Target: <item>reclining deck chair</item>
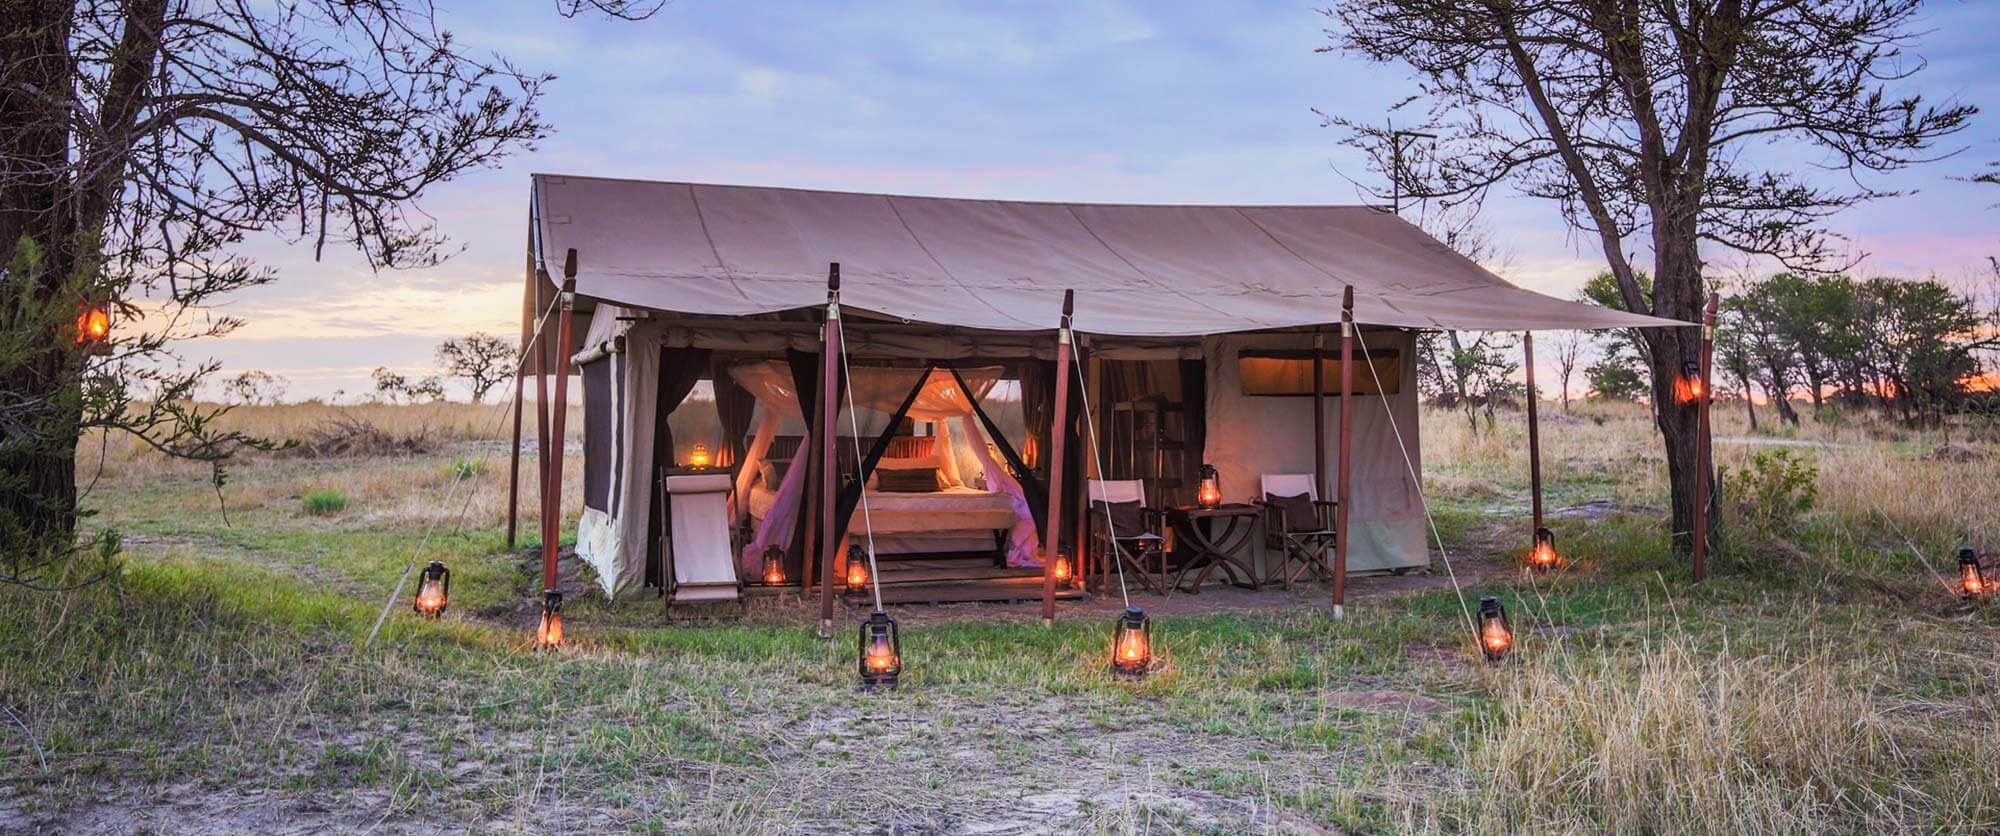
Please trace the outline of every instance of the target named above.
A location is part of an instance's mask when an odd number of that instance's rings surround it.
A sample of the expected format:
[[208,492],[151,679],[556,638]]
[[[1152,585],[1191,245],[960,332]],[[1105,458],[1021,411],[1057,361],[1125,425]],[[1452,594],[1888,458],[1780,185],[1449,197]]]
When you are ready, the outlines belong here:
[[[1113,569],[1112,560],[1120,561],[1132,570],[1142,584],[1159,594],[1167,594],[1166,580],[1168,572],[1164,533],[1165,511],[1147,507],[1143,484],[1140,480],[1090,481],[1088,518],[1091,542],[1088,550],[1099,584]],[[1136,513],[1128,512],[1136,504]]]
[[1326,555],[1335,543],[1335,502],[1320,500],[1312,474],[1264,474],[1261,478],[1261,494],[1256,504],[1262,507],[1266,548],[1280,552],[1281,557],[1274,575],[1264,582],[1281,578],[1286,589],[1301,575],[1310,572],[1317,578],[1326,579],[1333,575]]
[[660,479],[661,501],[671,512],[670,523],[662,533],[662,560],[669,564],[669,570],[661,573],[667,579],[666,605],[730,602],[744,603],[737,567],[737,549],[729,519],[729,502],[734,480],[728,472],[670,475]]

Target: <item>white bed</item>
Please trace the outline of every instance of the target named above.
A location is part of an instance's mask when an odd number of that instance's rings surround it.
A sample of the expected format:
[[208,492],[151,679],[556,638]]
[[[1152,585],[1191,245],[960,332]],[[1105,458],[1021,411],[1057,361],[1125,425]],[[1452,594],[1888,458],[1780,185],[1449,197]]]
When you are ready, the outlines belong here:
[[[995,550],[1003,541],[995,538],[995,532],[1010,529],[1016,521],[1011,498],[1006,494],[967,487],[957,487],[928,492],[888,492],[872,489],[866,491],[868,518],[879,553],[904,553]],[[748,511],[759,525],[775,501],[776,492],[760,484],[750,490]],[[858,506],[849,526],[850,537],[861,536],[866,524]]]

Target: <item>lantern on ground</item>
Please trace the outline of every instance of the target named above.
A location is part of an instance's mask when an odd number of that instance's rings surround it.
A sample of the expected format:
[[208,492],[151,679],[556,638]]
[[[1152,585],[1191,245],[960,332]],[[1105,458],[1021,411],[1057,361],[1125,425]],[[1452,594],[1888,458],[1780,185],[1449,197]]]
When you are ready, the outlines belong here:
[[537,648],[551,650],[560,649],[564,640],[561,614],[562,600],[562,591],[555,589],[546,589],[544,595],[542,611],[536,637]]
[[708,445],[701,443],[695,443],[690,451],[688,461],[689,467],[696,469],[708,469],[713,463],[713,457]]
[[1562,561],[1560,555],[1555,546],[1553,533],[1548,527],[1544,526],[1535,529],[1534,543],[1528,558],[1528,562],[1531,568],[1542,571],[1552,570],[1559,567]]
[[1222,493],[1220,487],[1218,470],[1211,464],[1202,464],[1200,471],[1200,478],[1196,496],[1197,504],[1202,507],[1211,508],[1220,504],[1222,500]]
[[869,583],[869,574],[868,567],[860,546],[856,545],[850,547],[847,563],[846,574],[846,585],[850,588],[859,588],[865,586]]
[[878,608],[860,625],[857,643],[859,674],[864,688],[896,688],[902,667],[897,621]]
[[1702,379],[1700,365],[1694,361],[1683,362],[1682,372],[1676,383],[1676,394],[1679,401],[1685,404],[1695,404],[1706,395],[1705,381]]
[[1052,568],[1052,573],[1056,582],[1061,585],[1069,582],[1073,575],[1072,561],[1068,552],[1059,550]]
[[1114,674],[1134,678],[1142,678],[1148,671],[1151,664],[1149,619],[1141,608],[1128,606],[1118,618],[1114,630],[1111,666]]
[[448,605],[449,571],[443,562],[432,560],[422,571],[418,590],[414,602],[414,608],[417,613],[433,617],[441,616]]
[[1971,547],[1963,547],[1958,551],[1957,560],[1960,577],[1960,595],[1963,600],[1977,600],[1987,598],[1993,591],[1994,581],[1985,577],[1984,569],[1978,556]]
[[1499,662],[1511,649],[1514,642],[1513,636],[1504,606],[1496,597],[1487,596],[1480,599],[1478,613],[1479,637],[1480,647],[1487,661]]
[[91,303],[86,303],[79,306],[79,310],[75,325],[75,343],[79,345],[101,345],[108,340],[111,328],[110,312],[106,305]]
[[785,580],[785,574],[783,564],[785,553],[782,547],[772,546],[767,548],[763,554],[763,560],[761,576],[765,584],[774,586],[783,584]]

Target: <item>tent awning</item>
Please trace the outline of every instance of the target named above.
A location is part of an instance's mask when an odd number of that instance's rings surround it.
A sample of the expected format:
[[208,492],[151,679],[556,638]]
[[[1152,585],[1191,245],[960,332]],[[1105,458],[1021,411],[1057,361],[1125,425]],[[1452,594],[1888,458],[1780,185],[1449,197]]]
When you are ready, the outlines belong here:
[[741,316],[823,305],[828,263],[841,264],[843,305],[913,322],[1001,331],[1050,330],[1058,320],[1064,289],[1076,293],[1075,328],[1086,333],[1131,336],[1194,336],[1337,322],[1343,287],[1354,286],[1357,322],[1397,327],[1502,330],[1589,329],[1691,325],[1551,297],[1514,287],[1391,213],[1367,206],[1246,206],[1082,204],[959,199],[628,180],[543,174],[533,176],[537,240],[544,262],[557,269],[567,248],[579,250],[578,294],[622,305],[696,315]]

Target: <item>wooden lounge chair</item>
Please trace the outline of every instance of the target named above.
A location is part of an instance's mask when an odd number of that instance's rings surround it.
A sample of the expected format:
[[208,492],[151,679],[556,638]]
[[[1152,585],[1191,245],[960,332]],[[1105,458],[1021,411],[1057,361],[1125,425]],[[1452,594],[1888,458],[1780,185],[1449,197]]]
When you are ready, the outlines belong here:
[[[1281,554],[1276,571],[1266,582],[1280,578],[1288,590],[1294,580],[1308,572],[1321,579],[1331,579],[1332,571],[1327,555],[1335,543],[1335,502],[1320,500],[1312,474],[1266,474],[1261,477],[1261,492],[1257,504],[1262,506],[1266,548]],[[1305,496],[1304,504],[1286,499]]]
[[744,603],[737,565],[738,550],[729,521],[729,499],[733,489],[733,477],[727,472],[715,473],[668,475],[659,480],[662,501],[671,511],[670,524],[662,535],[662,559],[669,565],[661,576],[670,579],[665,598],[669,609],[678,604]]
[[[1164,533],[1165,512],[1147,506],[1142,482],[1138,480],[1090,481],[1089,524],[1091,541],[1089,555],[1100,582],[1113,570],[1112,560],[1121,561],[1143,585],[1159,594],[1167,594],[1166,580],[1168,572]],[[1125,503],[1138,503],[1136,526],[1133,520],[1115,521],[1107,514],[1110,506]]]

